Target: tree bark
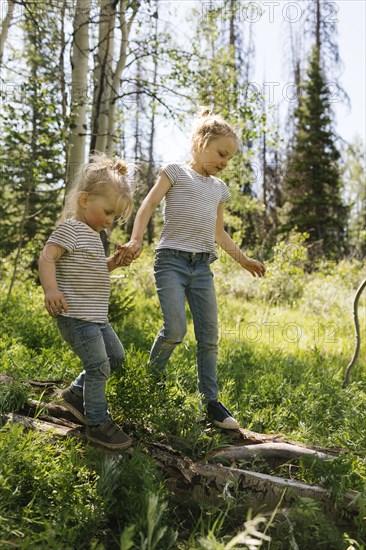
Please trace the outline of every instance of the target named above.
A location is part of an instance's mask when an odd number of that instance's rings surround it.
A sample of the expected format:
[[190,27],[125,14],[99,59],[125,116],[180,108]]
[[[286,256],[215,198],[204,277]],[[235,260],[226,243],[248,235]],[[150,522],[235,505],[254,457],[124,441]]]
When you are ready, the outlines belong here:
[[[328,512],[339,513],[329,492],[321,487],[265,474],[218,465],[212,465],[194,461],[187,457],[182,457],[153,445],[149,445],[149,454],[164,472],[166,477],[166,484],[171,491],[175,501],[188,503],[192,501],[200,506],[205,505],[214,506],[221,502],[224,494],[236,495],[240,494],[245,495],[247,504],[254,512],[274,509],[281,500],[283,506],[291,506],[298,497],[311,498],[321,503]],[[358,508],[357,500],[360,495],[357,491],[349,491],[337,505],[346,513],[354,513]]]
[[72,187],[77,173],[81,168],[85,162],[85,154],[87,125],[86,121],[88,94],[88,69],[89,47],[89,28],[91,5],[91,0],[78,0],[75,10],[72,52],[71,57],[72,74],[71,89],[71,128],[69,140],[65,194],[67,194]]
[[[154,150],[155,128],[156,104],[155,97],[154,98],[151,105],[151,121],[150,125],[149,148],[147,179],[148,189],[150,191],[154,184],[153,177],[154,179]],[[155,26],[154,39],[156,50],[155,54],[153,57],[153,76],[152,89],[154,96],[156,95],[157,78],[158,68],[158,1],[156,1],[156,11]],[[152,244],[154,236],[154,227],[153,216],[151,216],[148,223],[147,232],[148,243]]]
[[138,3],[134,3],[133,11],[129,20],[128,21],[126,16],[127,4],[126,0],[120,0],[120,27],[122,35],[118,62],[113,75],[109,101],[108,114],[108,132],[106,150],[107,154],[111,157],[114,153],[115,145],[115,130],[116,108],[116,102],[120,92],[121,77],[126,65],[128,41],[131,28],[139,7]]
[[232,462],[237,460],[250,459],[257,456],[267,459],[271,459],[273,458],[286,460],[299,458],[305,456],[311,456],[318,459],[327,460],[334,458],[334,456],[304,447],[287,443],[271,443],[264,443],[239,446],[231,446],[214,452],[209,458],[209,462]]
[[111,94],[111,87],[113,76],[113,72],[112,65],[113,61],[114,39],[116,8],[116,3],[109,0],[101,0],[99,31],[98,50],[95,61],[94,76],[94,90],[92,120],[92,133],[90,147],[90,152],[96,151],[101,152],[106,152],[109,124],[108,112]]
[[8,0],[8,9],[5,17],[3,21],[2,21],[0,37],[0,66],[2,65],[4,48],[7,39],[8,33],[14,14],[14,10],[15,4],[13,0]]

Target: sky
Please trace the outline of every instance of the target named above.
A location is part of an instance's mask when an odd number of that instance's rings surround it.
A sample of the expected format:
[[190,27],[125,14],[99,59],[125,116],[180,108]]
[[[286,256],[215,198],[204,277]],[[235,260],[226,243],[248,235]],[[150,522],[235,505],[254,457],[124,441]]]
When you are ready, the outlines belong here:
[[[255,50],[254,72],[251,79],[254,87],[264,92],[267,103],[277,103],[280,107],[280,116],[284,120],[292,89],[291,76],[286,49],[288,48],[288,26],[294,24],[304,16],[304,3],[300,0],[252,0],[253,7],[251,12],[247,11],[248,0],[240,2],[239,18],[253,23]],[[365,110],[366,100],[366,0],[336,0],[331,2],[326,17],[337,23],[338,34],[337,39],[342,66],[339,81],[341,86],[349,96],[351,106],[347,106],[340,101],[338,90],[335,84],[329,83],[332,95],[332,105],[336,120],[335,131],[348,143],[358,135],[366,142],[366,114]],[[185,161],[189,153],[189,131],[182,131],[173,124],[161,121],[157,133],[157,146],[156,151],[163,161]],[[199,6],[203,17],[210,3],[204,1],[196,2],[188,0],[179,2],[166,0],[160,0],[163,18],[178,40],[184,41],[187,33],[187,27],[181,19],[190,12],[193,6]],[[223,6],[223,1],[212,0],[211,5]]]

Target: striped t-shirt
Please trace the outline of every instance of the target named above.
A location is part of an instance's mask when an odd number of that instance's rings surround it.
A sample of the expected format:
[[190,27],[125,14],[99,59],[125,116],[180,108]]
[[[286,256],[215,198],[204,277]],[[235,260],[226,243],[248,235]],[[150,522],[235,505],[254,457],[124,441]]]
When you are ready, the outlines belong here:
[[59,225],[48,239],[47,243],[54,243],[67,250],[56,263],[56,278],[59,290],[63,292],[68,305],[68,312],[62,314],[67,317],[71,317],[92,322],[107,322],[110,290],[110,279],[103,245],[99,234],[83,222],[77,220],[69,219]]
[[205,177],[199,174],[192,169],[178,164],[169,164],[161,169],[167,175],[172,185],[165,197],[166,202],[165,207],[163,229],[156,249],[169,248],[191,252],[209,252],[213,261],[217,256],[215,242],[215,233],[218,205],[230,199],[230,193],[225,183],[221,180],[212,176]]

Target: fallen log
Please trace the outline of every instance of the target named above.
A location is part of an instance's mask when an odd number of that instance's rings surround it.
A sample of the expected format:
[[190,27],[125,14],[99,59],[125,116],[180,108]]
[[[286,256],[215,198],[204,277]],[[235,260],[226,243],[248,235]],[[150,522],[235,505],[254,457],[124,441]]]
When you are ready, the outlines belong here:
[[[46,393],[52,392],[59,385],[64,382],[61,380],[40,380],[22,379],[21,382],[31,386]],[[0,384],[10,385],[18,380],[10,375],[5,373],[0,373]]]
[[[181,456],[171,449],[166,450],[162,444],[150,444],[146,446],[149,456],[153,458],[164,474],[166,486],[170,492],[172,500],[181,504],[203,507],[216,506],[223,503],[225,495],[232,499],[240,496],[248,507],[252,508],[254,512],[273,510],[280,501],[283,506],[290,506],[300,497],[310,498],[322,504],[326,512],[334,513],[341,511],[344,515],[358,514],[358,501],[361,494],[355,491],[348,491],[336,505],[329,491],[322,487],[303,483],[292,480],[236,468],[227,467],[220,464],[208,464],[194,461],[190,458]],[[85,432],[79,424],[73,427],[57,425],[53,423],[17,414],[11,413],[2,416],[8,421],[22,424],[26,429],[37,430],[59,437],[68,437],[73,436],[80,440],[85,441]],[[118,458],[119,453],[106,452]]]
[[74,415],[69,411],[60,405],[56,403],[52,402],[44,402],[32,399],[27,399],[25,403],[20,412],[28,416],[33,416],[47,421],[48,416],[59,419],[66,425],[68,421],[72,423],[76,422]]
[[172,492],[173,497],[177,502],[186,503],[192,501],[201,507],[205,504],[214,506],[223,501],[223,496],[231,493],[231,498],[239,494],[244,495],[247,505],[252,508],[255,512],[273,510],[281,500],[283,506],[290,506],[300,497],[311,498],[322,504],[326,511],[334,514],[340,511],[348,515],[357,513],[360,493],[356,491],[348,491],[336,506],[330,492],[324,488],[319,486],[306,484],[301,482],[237,468],[231,468],[217,464],[213,465],[194,461],[187,457],[180,457],[164,450],[160,446],[148,445],[149,455],[153,457],[166,476],[166,485]]
[[44,433],[49,433],[61,437],[68,437],[73,436],[80,439],[84,439],[81,426],[77,424],[73,424],[72,426],[63,424],[51,422],[39,419],[14,413],[9,413],[1,416],[4,420],[20,424],[27,429],[40,431]]
[[239,446],[228,446],[210,453],[208,460],[210,462],[231,462],[239,460],[249,460],[256,456],[266,459],[295,459],[308,456],[323,460],[329,460],[334,458],[334,456],[308,448],[293,444],[285,443],[281,442],[277,443],[269,442],[271,443],[264,443]]
[[[280,434],[259,434],[248,430],[240,429],[231,434],[232,439],[238,440],[238,444],[219,449],[209,455],[208,459],[216,464],[193,461],[190,457],[180,455],[174,449],[158,443],[145,445],[149,455],[154,459],[157,465],[163,472],[166,484],[174,501],[190,505],[195,504],[201,508],[222,503],[225,495],[231,498],[240,498],[255,511],[273,510],[281,500],[281,505],[290,507],[297,498],[304,497],[313,499],[321,503],[325,510],[333,513],[341,511],[345,514],[357,514],[359,510],[358,502],[360,495],[357,491],[349,491],[336,504],[329,491],[325,488],[296,481],[233,467],[229,467],[215,462],[233,461],[250,458],[259,453],[265,458],[285,459],[303,456],[312,456],[322,459],[328,459],[337,454],[337,450],[309,447],[305,445],[284,440],[284,436]],[[56,437],[68,437],[73,436],[82,441],[86,441],[84,428],[72,421],[74,417],[58,403],[46,403],[29,398],[23,407],[24,415],[12,413],[3,415],[5,421],[20,423],[27,429],[38,430]],[[12,376],[0,374],[0,383],[10,385],[16,381]],[[120,452],[112,452],[103,450],[118,459]],[[43,391],[45,387],[36,383],[33,387]],[[47,387],[51,388],[54,380]],[[132,448],[127,453],[134,452]]]

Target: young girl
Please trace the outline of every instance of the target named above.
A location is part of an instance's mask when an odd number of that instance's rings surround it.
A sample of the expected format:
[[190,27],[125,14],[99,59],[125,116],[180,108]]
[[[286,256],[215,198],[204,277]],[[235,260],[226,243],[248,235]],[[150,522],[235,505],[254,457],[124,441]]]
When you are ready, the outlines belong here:
[[78,181],[68,197],[64,212],[68,218],[56,228],[49,238],[41,254],[39,262],[39,275],[45,295],[45,306],[49,314],[57,319],[57,324],[63,338],[80,358],[84,369],[68,388],[61,392],[63,404],[77,419],[86,424],[86,439],[112,449],[123,449],[131,446],[131,439],[110,419],[105,394],[106,382],[112,370],[121,364],[125,356],[123,346],[108,321],[108,306],[110,290],[109,272],[119,266],[113,256],[106,259],[100,235],[102,230],[111,226],[118,216],[126,220],[131,212],[133,204],[132,194],[127,179],[127,165],[121,160],[113,161],[103,155],[95,155],[84,168]]
[[189,165],[169,164],[162,169],[157,182],[143,202],[137,214],[130,242],[118,248],[116,254],[118,261],[127,263],[140,256],[144,231],[155,208],[165,196],[166,203],[163,228],[156,250],[154,269],[157,290],[163,315],[163,325],[152,346],[149,363],[159,378],[163,379],[166,365],[176,345],[182,341],[187,329],[185,310],[186,297],[192,314],[197,345],[197,362],[198,388],[206,402],[209,416],[217,426],[228,429],[236,429],[240,426],[224,405],[218,401],[218,390],[216,372],[218,348],[218,324],[216,299],[212,273],[209,264],[217,258],[215,242],[237,262],[254,276],[262,277],[266,271],[264,265],[257,260],[248,258],[233,241],[225,230],[223,220],[224,204],[231,196],[224,182],[216,177],[226,166],[238,149],[239,138],[233,128],[220,116],[214,115],[210,109],[204,108],[200,112],[197,125],[192,137],[192,157]]

